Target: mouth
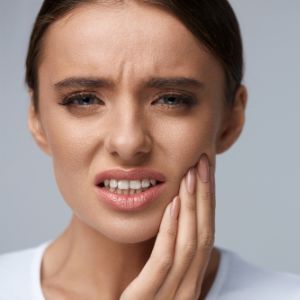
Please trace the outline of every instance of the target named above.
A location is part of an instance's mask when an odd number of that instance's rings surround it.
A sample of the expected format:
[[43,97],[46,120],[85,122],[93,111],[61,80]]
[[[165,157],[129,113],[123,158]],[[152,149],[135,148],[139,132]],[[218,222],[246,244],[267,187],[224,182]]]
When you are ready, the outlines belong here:
[[165,179],[164,175],[155,171],[147,169],[136,169],[128,171],[118,170],[111,170],[100,173],[95,178],[96,192],[100,200],[102,200],[109,205],[122,210],[135,210],[146,206],[146,204],[154,201],[162,193],[165,188]]
[[120,195],[129,195],[138,194],[151,189],[156,186],[161,185],[163,182],[152,179],[151,180],[147,179],[139,180],[125,180],[107,179],[107,180],[100,182],[97,186],[110,192],[113,193]]

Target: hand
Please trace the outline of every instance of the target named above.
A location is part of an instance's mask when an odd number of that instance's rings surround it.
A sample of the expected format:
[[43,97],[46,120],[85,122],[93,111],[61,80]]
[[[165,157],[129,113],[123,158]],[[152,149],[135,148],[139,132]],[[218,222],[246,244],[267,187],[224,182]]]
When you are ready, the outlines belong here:
[[[149,300],[194,300],[199,299],[203,280],[213,247],[214,241],[215,196],[214,169],[210,167],[207,159],[207,173],[205,166],[205,158],[198,163],[197,168],[190,169],[189,175],[185,176],[181,182],[179,193],[167,207],[164,213],[158,234],[150,257],[141,272],[122,293],[120,300],[134,300],[138,299]],[[188,191],[187,184],[187,177],[189,177],[190,186],[192,191],[194,181],[194,193],[192,194]]]

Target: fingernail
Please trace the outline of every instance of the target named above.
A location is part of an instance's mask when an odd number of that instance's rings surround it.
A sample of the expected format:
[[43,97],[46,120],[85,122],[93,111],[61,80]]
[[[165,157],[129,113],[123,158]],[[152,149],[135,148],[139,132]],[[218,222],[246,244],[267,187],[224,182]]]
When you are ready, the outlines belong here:
[[206,183],[209,182],[209,176],[210,178],[209,169],[209,163],[207,155],[204,153],[203,153],[200,158],[200,161],[198,165],[198,173],[200,178],[202,182]]
[[186,177],[186,185],[187,189],[190,194],[194,194],[195,192],[196,185],[196,181],[195,168],[193,167],[191,168],[190,168]]
[[175,197],[172,201],[170,209],[170,215],[171,217],[176,219],[178,216],[178,208],[177,210],[178,202],[178,196],[175,196]]

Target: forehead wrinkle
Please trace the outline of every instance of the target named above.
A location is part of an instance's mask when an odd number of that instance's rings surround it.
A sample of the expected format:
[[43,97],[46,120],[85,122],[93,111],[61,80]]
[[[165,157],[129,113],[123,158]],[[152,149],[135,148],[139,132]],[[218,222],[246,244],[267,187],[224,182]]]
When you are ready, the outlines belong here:
[[[99,35],[94,38],[90,35],[88,27],[83,27],[86,34],[78,39],[77,35],[72,38],[76,38],[68,44],[66,50],[58,63],[60,64],[66,62],[67,71],[66,75],[76,74],[77,70],[84,70],[84,73],[92,75],[102,69],[107,70],[113,59],[113,66],[112,70],[118,70],[118,74],[107,74],[117,82],[121,81],[123,77],[126,78],[126,85],[130,83],[132,78],[148,77],[152,75],[162,76],[167,75],[195,75],[195,64],[203,54],[203,48],[196,44],[192,34],[187,34],[186,30],[183,24],[175,18],[171,17],[162,18],[160,14],[154,12],[162,10],[157,8],[147,13],[145,18],[139,13],[140,18],[134,19],[136,24],[143,24],[139,28],[137,25],[135,31],[130,30],[130,24],[114,31],[120,39],[108,39],[109,46],[103,47],[103,39],[110,35],[104,29],[104,34],[99,31]],[[83,13],[83,19],[79,20],[75,26],[79,26],[81,22],[91,17],[92,21],[94,14],[97,19],[97,12],[94,10],[91,15]],[[148,23],[153,19],[153,15],[159,23],[153,30],[148,30]],[[90,40],[91,47],[89,52],[81,52],[80,47]],[[61,43],[50,40],[48,46],[55,47],[61,52]],[[128,8],[128,13],[122,16],[125,20],[134,16],[132,11]],[[172,33],[174,30],[173,23],[176,29],[180,29],[176,37]],[[56,23],[58,32],[62,33],[62,27]],[[63,57],[66,53],[71,60],[64,61]],[[70,24],[71,18],[67,18],[65,25]],[[63,40],[65,32],[59,36],[59,40]],[[109,28],[110,23],[104,20],[104,24]],[[178,40],[184,39],[178,48]],[[129,37],[121,34],[128,31]],[[75,47],[70,46],[73,42],[77,43]],[[83,54],[85,55],[85,59],[81,59]],[[156,35],[161,32],[161,37]],[[91,30],[96,26],[90,26]],[[183,59],[183,57],[189,57],[189,59]],[[195,51],[196,47],[201,50]],[[116,25],[120,25],[117,20]],[[171,54],[166,56],[166,52]],[[75,19],[75,10],[73,16]],[[160,47],[163,51],[159,51]],[[139,51],[131,51],[135,49]]]
[[[79,4],[73,9],[64,16],[53,23],[50,27],[55,27],[55,25],[59,26],[59,30],[61,31],[62,27],[70,23],[71,19],[72,21],[76,15],[80,15],[80,8],[84,7],[88,9],[89,7],[94,9],[95,5],[99,5],[99,7],[105,8],[121,8],[123,12],[125,7],[130,4],[130,9],[128,10],[128,14],[121,16],[127,19],[128,15],[131,22],[127,22],[128,26],[122,26],[125,31],[127,27],[127,32],[131,33],[130,27],[129,27],[132,22],[132,11],[130,15],[131,8],[138,9],[145,6],[151,10],[158,11],[164,14],[164,19],[160,16],[157,21],[161,24],[160,28],[160,32],[172,30],[173,33],[175,28],[171,27],[175,24],[176,28],[176,32],[178,32],[186,29],[185,25],[175,16],[169,11],[162,6],[146,1],[142,1],[114,0],[110,0],[102,1],[96,0],[92,0],[87,3],[83,3]],[[133,21],[136,20],[136,24],[138,25],[140,20],[144,21],[143,22],[143,26],[136,26],[139,30],[138,32],[134,32],[131,36],[131,41],[136,43],[135,47],[139,47],[142,42],[137,40],[134,34],[140,37],[146,36],[148,39],[147,41],[150,45],[157,41],[156,36],[149,37],[143,33],[148,30],[147,29],[151,24],[153,20],[147,17],[148,18],[134,18]],[[146,56],[149,63],[151,59],[157,61],[157,55],[153,54],[149,48],[149,52],[144,48],[147,53],[139,53],[142,61],[143,56]],[[128,45],[128,51],[135,45]],[[41,53],[39,61],[45,58]],[[116,34],[119,34],[119,30],[115,30]],[[189,45],[182,43],[186,48]],[[198,43],[197,39],[193,37],[197,43]],[[177,64],[173,58],[173,63]],[[182,36],[185,39],[186,34]],[[40,48],[46,48],[44,45]],[[161,43],[164,43],[163,38]],[[129,38],[128,34],[126,38]],[[189,51],[187,48],[185,51]],[[184,52],[184,49],[180,49],[183,51]],[[44,37],[45,38],[47,32]],[[120,44],[122,43],[120,40]],[[158,67],[154,67],[155,69]],[[160,45],[164,46],[163,44]]]

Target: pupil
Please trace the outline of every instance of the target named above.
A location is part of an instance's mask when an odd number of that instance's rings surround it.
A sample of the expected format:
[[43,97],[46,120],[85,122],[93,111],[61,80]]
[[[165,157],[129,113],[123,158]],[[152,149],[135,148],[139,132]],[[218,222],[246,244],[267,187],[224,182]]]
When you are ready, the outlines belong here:
[[82,99],[84,104],[88,104],[89,102],[90,97],[89,99],[89,97],[85,97]]
[[167,98],[169,103],[173,104],[175,99],[177,98],[170,96]]

